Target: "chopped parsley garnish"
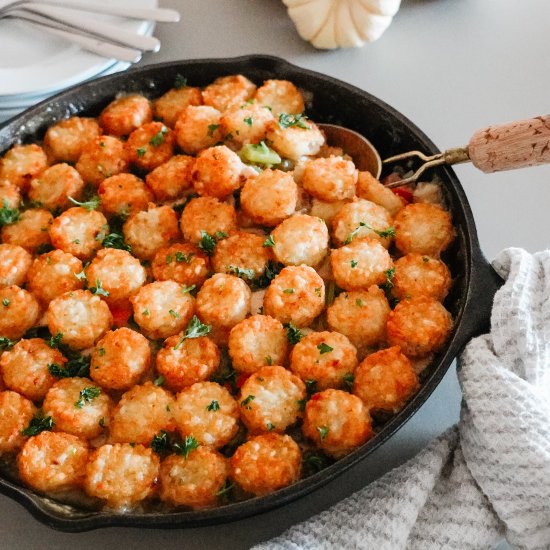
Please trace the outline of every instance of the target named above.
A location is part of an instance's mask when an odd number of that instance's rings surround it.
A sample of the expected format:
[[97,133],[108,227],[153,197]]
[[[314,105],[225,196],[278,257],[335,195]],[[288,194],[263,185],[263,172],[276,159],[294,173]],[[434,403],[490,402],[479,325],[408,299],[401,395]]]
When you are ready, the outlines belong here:
[[215,235],[211,235],[205,231],[201,229],[201,238],[198,244],[198,247],[205,252],[208,256],[212,256],[216,247],[218,241],[222,239],[227,237],[226,233],[222,231],[216,231]]
[[67,197],[69,201],[76,205],[86,209],[86,210],[91,211],[95,210],[101,205],[101,200],[99,196],[95,195],[86,201],[80,202],[71,197]]
[[395,275],[395,267],[393,267],[385,271],[386,279],[386,281],[382,286],[386,293],[390,292],[394,285],[393,280],[393,279]]
[[147,151],[147,147],[139,147],[141,148],[137,148],[136,151],[138,158],[142,158],[146,153]]
[[10,208],[7,199],[3,198],[3,205],[0,209],[0,227],[6,225],[12,224],[19,220],[20,214],[19,210],[16,208]]
[[165,137],[166,135],[169,131],[167,127],[166,126],[162,126],[161,130],[156,134],[152,137],[150,138],[149,143],[150,144],[154,146],[159,146],[165,141]]
[[348,373],[343,376],[343,381],[344,387],[350,391],[351,391],[354,381],[354,376],[352,373]]
[[0,337],[0,350],[5,351],[12,349],[16,342],[5,337]]
[[251,127],[253,123],[253,119],[250,115],[250,117],[244,118],[243,121],[247,126]]
[[171,445],[168,437],[168,433],[162,429],[160,432],[153,437],[150,444],[151,448],[155,453],[159,454],[163,454],[169,452]]
[[279,116],[279,126],[284,129],[291,127],[297,127],[303,129],[310,129],[306,123],[307,117],[301,114],[295,114],[281,113]]
[[266,357],[266,361],[267,365],[271,366],[273,364],[273,360],[271,356],[269,355],[267,356]]
[[132,250],[131,246],[125,242],[123,234],[113,232],[109,234],[103,239],[102,244],[103,247],[123,250],[131,252]]
[[228,480],[226,480],[220,489],[217,491],[216,496],[221,497],[226,495],[234,488],[234,484]]
[[245,269],[235,266],[229,265],[231,266],[227,266],[226,271],[229,274],[239,277],[239,278],[251,281],[254,279],[255,273],[253,269]]
[[428,263],[430,261],[429,257],[425,256],[423,256],[422,259],[424,263]]
[[8,307],[10,304],[10,300],[6,298],[5,297],[2,301],[2,305],[5,307]]
[[104,348],[103,347],[98,349],[98,356],[102,357],[105,356],[106,352]]
[[295,290],[292,288],[288,288],[283,290],[283,293],[288,294],[294,294]]
[[208,126],[208,131],[207,133],[208,137],[213,137],[214,132],[220,127],[220,124],[211,124],[209,125]]
[[351,267],[354,268],[358,265],[358,262],[356,260],[352,259],[350,263]]
[[320,439],[323,440],[326,438],[329,432],[330,431],[328,426],[319,426],[318,425],[317,430],[319,433]]
[[82,377],[89,377],[91,355],[84,355],[73,352],[67,353],[71,350],[67,350],[63,349],[64,354],[69,356],[68,360],[64,365],[60,365],[57,363],[52,363],[48,365],[48,369],[51,375],[57,378]]
[[170,316],[176,319],[177,319],[181,317],[179,313],[178,313],[172,309],[170,309],[169,312]]
[[187,459],[191,451],[195,450],[200,446],[199,442],[195,438],[195,437],[191,435],[187,435],[182,443],[174,443],[172,446],[173,451],[177,454],[183,456]]
[[210,325],[203,324],[196,315],[194,315],[187,327],[183,335],[179,341],[173,349],[175,350],[179,349],[184,341],[187,339],[197,338],[205,336],[210,333],[211,329]]
[[303,334],[300,329],[290,322],[290,323],[284,325],[287,331],[287,338],[290,344],[296,344],[303,338]]
[[271,430],[275,429],[275,425],[270,422],[269,421],[266,425],[268,431],[273,431]]
[[216,400],[212,400],[211,403],[205,408],[209,411],[217,411],[220,409],[219,402]]
[[250,404],[255,398],[255,396],[253,395],[248,395],[245,399],[241,401],[240,406],[242,407],[244,406],[246,410],[250,410],[251,408]]
[[318,349],[321,355],[333,351],[334,348],[330,347],[330,346],[323,342],[321,342],[321,343],[317,345],[317,349]]
[[196,285],[193,284],[189,286],[185,285],[182,286],[182,292],[183,294],[190,293],[196,288]]
[[179,73],[177,73],[174,82],[174,88],[178,89],[186,87],[188,82],[188,79]]
[[176,262],[179,263],[183,263],[190,264],[195,254],[193,253],[186,254],[180,251],[177,251],[174,256]]
[[269,260],[266,266],[265,272],[263,274],[256,282],[256,286],[259,288],[265,288],[269,286],[271,282],[280,272],[284,267],[282,263]]
[[87,277],[85,272],[83,269],[81,272],[77,273],[75,273],[75,277],[79,280],[82,281],[87,281]]
[[325,456],[320,454],[316,452],[309,451],[309,452],[304,453],[302,462],[306,475],[310,475],[314,473],[318,472],[328,466],[329,462]]
[[321,297],[321,289],[322,291],[321,287],[316,287],[314,290],[315,294],[319,297]]
[[35,436],[44,431],[51,431],[54,426],[54,419],[50,416],[39,416],[37,415],[32,418],[28,426],[21,433],[26,436]]
[[281,158],[278,153],[268,147],[264,141],[262,141],[258,144],[248,144],[243,147],[240,152],[240,155],[243,160],[256,164],[260,164],[270,166],[281,163]]
[[305,383],[308,396],[309,395],[311,395],[317,391],[317,381],[312,379],[309,379],[305,381]]
[[150,312],[148,308],[147,308],[143,310],[142,313],[143,316],[149,316],[150,314]]
[[105,419],[103,416],[98,422],[99,426],[103,428],[105,425]]
[[161,375],[154,379],[154,382],[153,382],[155,386],[161,386],[163,385],[165,380],[164,376]]
[[391,226],[384,230],[378,230],[372,227],[368,224],[364,222],[360,222],[358,227],[350,233],[344,241],[344,245],[351,243],[351,242],[363,227],[365,227],[375,233],[382,238],[395,237],[395,227]]
[[96,279],[96,286],[92,287],[89,288],[90,292],[95,295],[99,295],[103,296],[108,297],[110,293],[102,287],[102,282],[98,279]]
[[79,399],[75,402],[75,406],[80,409],[84,407],[85,403],[91,403],[93,399],[97,398],[101,394],[101,390],[99,387],[89,386],[80,391],[79,395]]
[[52,336],[47,340],[47,344],[52,348],[57,349],[61,343],[63,338],[63,334],[59,332]]
[[275,246],[275,242],[273,236],[270,234],[265,240],[262,246],[265,247],[273,247]]

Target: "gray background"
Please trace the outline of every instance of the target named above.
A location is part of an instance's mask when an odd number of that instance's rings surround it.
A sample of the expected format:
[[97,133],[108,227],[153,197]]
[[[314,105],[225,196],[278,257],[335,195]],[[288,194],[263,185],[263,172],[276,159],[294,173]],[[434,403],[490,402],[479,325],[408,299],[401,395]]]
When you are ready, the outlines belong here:
[[[385,100],[422,128],[441,149],[465,144],[474,130],[484,126],[550,112],[550,71],[548,67],[550,4],[547,0],[404,0],[392,24],[379,41],[360,49],[319,52],[299,38],[280,0],[160,0],[161,5],[181,10],[181,24],[158,25],[155,34],[162,42],[162,52],[146,56],[141,64],[189,58],[238,56],[253,53],[275,54],[299,65],[343,79]],[[392,440],[366,460],[324,488],[284,508],[240,522],[208,528],[162,531],[114,528],[79,534],[59,533],[41,525],[17,504],[0,495],[0,549],[106,548],[115,547],[179,549],[245,548],[283,532],[285,528],[326,508],[417,453],[427,442],[458,420],[460,397],[454,365],[427,403]],[[468,164],[456,168],[472,206],[483,251],[489,259],[506,246],[518,246],[534,251],[546,248],[549,240],[550,166],[486,176]]]

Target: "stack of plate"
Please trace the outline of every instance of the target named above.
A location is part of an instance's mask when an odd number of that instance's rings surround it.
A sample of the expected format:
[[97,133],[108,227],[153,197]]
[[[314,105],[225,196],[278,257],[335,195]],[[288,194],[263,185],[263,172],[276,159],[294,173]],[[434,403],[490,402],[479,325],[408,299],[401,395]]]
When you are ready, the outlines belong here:
[[[0,23],[0,123],[67,87],[98,76],[102,76],[126,69],[130,63],[105,58],[86,51],[71,43],[44,32],[39,28],[23,21],[2,19]],[[109,17],[107,20],[116,24],[121,28],[144,35],[151,35],[154,29],[154,22]],[[140,0],[139,7],[156,7],[156,0]]]

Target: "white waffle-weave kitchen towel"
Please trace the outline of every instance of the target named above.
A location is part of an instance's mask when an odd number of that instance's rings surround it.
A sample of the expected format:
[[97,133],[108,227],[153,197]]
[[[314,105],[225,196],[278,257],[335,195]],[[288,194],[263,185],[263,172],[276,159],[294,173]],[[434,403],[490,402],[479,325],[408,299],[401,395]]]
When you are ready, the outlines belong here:
[[550,250],[531,255],[521,249],[507,249],[500,253],[493,263],[494,268],[506,281],[495,297],[491,320],[491,332],[470,342],[459,359],[459,379],[463,394],[460,423],[440,436],[416,457],[328,510],[288,530],[279,537],[255,547],[255,550],[289,550],[354,549],[392,550],[491,549],[504,535],[513,548],[550,549]]

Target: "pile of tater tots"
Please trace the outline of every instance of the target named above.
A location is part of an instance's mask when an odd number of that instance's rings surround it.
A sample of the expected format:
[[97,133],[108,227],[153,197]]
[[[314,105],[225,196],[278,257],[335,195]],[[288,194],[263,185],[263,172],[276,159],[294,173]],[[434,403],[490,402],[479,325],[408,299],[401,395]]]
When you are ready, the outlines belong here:
[[454,320],[442,304],[451,286],[451,274],[440,256],[456,237],[451,218],[436,188],[390,190],[368,172],[359,171],[344,150],[326,143],[322,130],[306,116],[303,93],[289,80],[268,80],[257,85],[242,75],[223,76],[202,89],[191,85],[179,74],[172,88],[155,100],[138,94],[117,96],[96,118],[73,116],[50,125],[40,143],[12,145],[0,158],[0,461],[14,469],[22,485],[62,500],[77,494],[89,507],[125,511],[180,507],[198,510],[269,493],[292,484],[355,450],[373,437],[382,420],[398,412],[419,389],[419,372],[445,344]]

